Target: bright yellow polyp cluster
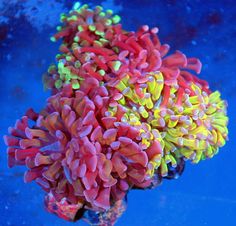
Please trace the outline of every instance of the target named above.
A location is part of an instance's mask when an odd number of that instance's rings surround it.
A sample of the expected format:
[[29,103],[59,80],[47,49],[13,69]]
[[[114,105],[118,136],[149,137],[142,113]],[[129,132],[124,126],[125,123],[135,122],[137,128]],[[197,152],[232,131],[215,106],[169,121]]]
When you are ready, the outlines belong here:
[[164,83],[164,79],[162,73],[158,72],[159,73],[151,73],[147,75],[144,79],[139,81],[140,83],[144,83],[143,88],[139,88],[144,98],[140,98],[140,94],[138,94],[136,90],[132,87],[132,84],[129,84],[130,77],[127,75],[121,80],[119,82],[115,87],[127,98],[134,102],[135,103],[140,105],[139,111],[143,114],[145,115],[145,109],[142,107],[145,107],[150,110],[153,109],[154,105],[154,101],[156,101],[160,98],[161,92],[163,88]]
[[164,78],[161,72],[149,73],[144,79],[138,81],[141,85],[137,88],[133,85],[129,76],[127,75],[114,86],[119,90],[122,94],[118,102],[126,108],[126,112],[121,120],[139,129],[140,133],[140,144],[144,150],[153,145],[161,150],[149,162],[147,175],[152,177],[157,168],[162,176],[166,176],[168,172],[167,164],[171,164],[172,168],[177,165],[177,158],[183,157],[187,160],[191,160],[193,163],[197,163],[201,160],[213,157],[218,151],[218,147],[223,146],[228,135],[227,125],[228,119],[226,115],[226,102],[220,99],[220,94],[218,91],[208,94],[201,90],[201,86],[193,83],[189,83],[189,89],[184,90],[184,94],[179,97],[179,87],[175,84],[170,85],[165,83]]

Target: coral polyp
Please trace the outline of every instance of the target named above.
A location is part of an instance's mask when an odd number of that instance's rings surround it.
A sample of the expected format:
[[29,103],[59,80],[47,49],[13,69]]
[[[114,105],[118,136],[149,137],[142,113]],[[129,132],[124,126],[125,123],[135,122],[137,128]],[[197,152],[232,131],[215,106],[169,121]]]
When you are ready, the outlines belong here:
[[57,63],[50,66],[47,73],[43,76],[44,86],[52,91],[52,96],[48,98],[45,108],[38,114],[31,109],[16,123],[14,128],[9,129],[9,135],[5,136],[5,141],[8,146],[8,160],[10,168],[16,165],[26,165],[28,169],[24,177],[25,182],[36,181],[46,193],[45,203],[49,212],[55,213],[61,218],[72,221],[83,218],[91,223],[91,215],[98,225],[112,225],[125,209],[125,202],[128,191],[137,188],[142,189],[151,188],[160,184],[163,178],[176,178],[182,173],[185,161],[189,160],[194,163],[213,157],[225,143],[228,132],[227,127],[226,102],[221,99],[218,91],[212,92],[209,88],[207,82],[197,77],[201,70],[201,62],[196,58],[188,58],[179,51],[169,55],[169,46],[161,43],[157,35],[159,29],[155,28],[149,29],[148,25],[142,26],[137,32],[130,32],[123,29],[118,15],[113,15],[111,10],[103,11],[102,7],[98,6],[93,10],[84,5],[79,8],[78,5],[67,14],[61,14],[62,26],[57,27],[58,32],[50,40],[55,41],[62,39],[59,53],[56,57]]

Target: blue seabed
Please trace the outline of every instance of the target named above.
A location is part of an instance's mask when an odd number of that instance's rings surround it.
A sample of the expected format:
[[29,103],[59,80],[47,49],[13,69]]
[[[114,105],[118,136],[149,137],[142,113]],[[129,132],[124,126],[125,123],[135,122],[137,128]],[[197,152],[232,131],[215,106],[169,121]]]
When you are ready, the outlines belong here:
[[[91,0],[83,3],[101,4],[105,7],[111,8],[122,16],[122,23],[127,30],[134,30],[144,24],[159,27],[161,41],[170,44],[172,50],[178,49],[182,51],[188,56],[194,56],[200,58],[203,64],[203,69],[200,77],[208,81],[212,90],[220,90],[224,99],[228,101],[228,114],[230,118],[229,129],[229,141],[213,159],[202,162],[197,165],[188,164],[184,173],[178,180],[165,181],[162,185],[154,190],[140,191],[142,190],[131,191],[128,196],[128,209],[117,223],[118,226],[222,226],[236,226],[236,138],[236,113],[236,53],[236,5],[234,0],[210,0],[206,1],[196,0],[187,0],[183,1],[173,0],[126,0],[120,1],[116,0],[96,1]],[[43,91],[41,76],[54,59],[59,43],[52,43],[49,39],[54,32],[60,13],[69,11],[74,2],[61,0],[53,1],[31,0],[27,1],[5,0],[0,0],[0,102],[1,106],[0,115],[0,132],[1,136],[7,133],[8,126],[14,125],[16,119],[23,115],[27,108],[32,107],[37,110],[41,109],[50,93]],[[6,149],[2,139],[0,139],[1,154],[0,159],[0,226],[60,226],[73,225],[45,212],[43,204],[43,192],[35,183],[24,184],[22,177],[25,169],[18,167],[10,170],[7,168]],[[75,225],[87,225],[80,222]]]

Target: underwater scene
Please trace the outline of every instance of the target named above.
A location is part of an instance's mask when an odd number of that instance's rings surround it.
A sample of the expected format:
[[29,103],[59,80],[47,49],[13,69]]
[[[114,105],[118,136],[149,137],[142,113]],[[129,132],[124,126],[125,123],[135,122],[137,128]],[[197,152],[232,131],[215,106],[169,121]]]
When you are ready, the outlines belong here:
[[236,3],[232,0],[182,0],[86,0],[76,1],[54,0],[0,0],[0,100],[1,104],[0,119],[1,148],[0,163],[0,226],[67,226],[71,225],[118,226],[236,226],[236,178],[235,174],[236,144],[235,134],[236,86],[235,72],[236,68]]

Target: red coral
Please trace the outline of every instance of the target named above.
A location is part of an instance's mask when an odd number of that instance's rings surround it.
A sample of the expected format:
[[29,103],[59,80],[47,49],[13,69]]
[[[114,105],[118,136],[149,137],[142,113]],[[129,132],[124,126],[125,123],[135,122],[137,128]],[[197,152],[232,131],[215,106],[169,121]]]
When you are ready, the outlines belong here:
[[[67,86],[59,93],[49,98],[47,103],[47,107],[38,115],[31,110],[20,120],[16,123],[15,128],[10,129],[11,136],[6,136],[5,141],[8,146],[9,162],[10,167],[20,164],[25,164],[29,169],[25,174],[24,180],[27,182],[34,180],[47,192],[53,194],[57,201],[66,197],[67,201],[73,204],[81,203],[94,210],[109,209],[112,203],[123,198],[129,188],[133,186],[142,187],[150,185],[150,181],[145,178],[147,167],[148,158],[146,153],[139,147],[137,137],[138,133],[135,129],[128,125],[119,121],[116,116],[107,116],[107,110],[110,102],[108,92],[105,88],[100,86],[94,87],[93,92],[85,93],[85,88],[73,93],[71,87]],[[34,120],[35,124],[31,127],[29,126],[28,119]],[[89,79],[83,82],[88,84]]]
[[[73,73],[78,75],[83,78],[91,76],[100,81],[109,82],[118,81],[128,74],[131,79],[130,84],[135,84],[137,91],[141,85],[138,80],[146,76],[149,72],[158,71],[162,72],[164,76],[166,85],[175,85],[191,91],[191,87],[187,84],[192,81],[202,87],[205,92],[210,93],[207,82],[197,78],[194,74],[199,74],[201,70],[201,62],[196,58],[187,58],[182,52],[178,51],[172,54],[168,55],[169,51],[169,45],[161,43],[157,34],[158,28],[149,29],[147,25],[142,26],[137,32],[130,32],[123,30],[121,24],[114,25],[106,22],[109,21],[109,17],[100,16],[100,12],[97,8],[93,11],[85,9],[81,12],[72,11],[71,15],[77,18],[74,20],[63,17],[64,26],[61,31],[54,35],[54,39],[63,38],[63,43],[60,49],[62,53],[57,56],[57,60],[62,63]],[[62,77],[54,70],[49,72],[45,81],[48,87],[53,88],[55,81]],[[102,70],[104,71],[104,76],[99,73]],[[75,67],[78,62],[80,63],[80,67]],[[92,20],[92,30],[91,24],[87,22]],[[141,92],[138,96],[142,97]],[[55,80],[53,83],[51,80]]]
[[[78,214],[83,216],[88,209],[94,213],[100,222],[114,222],[121,213],[118,209],[123,206],[122,202],[129,189],[153,187],[159,185],[162,178],[177,178],[183,171],[185,158],[197,163],[201,159],[212,156],[217,153],[218,147],[223,145],[227,136],[225,105],[218,92],[213,93],[209,90],[207,82],[195,77],[201,70],[201,62],[196,58],[188,58],[179,51],[168,55],[169,49],[168,44],[161,44],[157,35],[158,28],[149,29],[147,25],[143,26],[136,32],[130,32],[123,30],[121,24],[116,24],[119,19],[118,15],[113,17],[111,11],[102,12],[101,6],[92,11],[85,5],[79,9],[70,11],[69,17],[62,15],[61,20],[65,25],[58,28],[59,32],[51,39],[56,40],[62,38],[63,42],[60,48],[61,54],[57,55],[58,65],[51,66],[44,78],[44,82],[47,88],[51,88],[54,95],[48,98],[46,107],[38,114],[30,109],[25,116],[16,122],[15,127],[9,129],[10,136],[5,136],[5,142],[8,146],[8,158],[9,166],[20,165],[26,165],[28,169],[24,177],[25,182],[35,181],[47,192],[46,199],[46,206],[48,210],[67,220],[75,220]],[[217,114],[216,121],[211,119]]]

